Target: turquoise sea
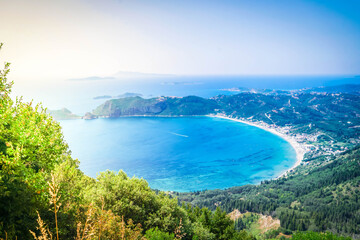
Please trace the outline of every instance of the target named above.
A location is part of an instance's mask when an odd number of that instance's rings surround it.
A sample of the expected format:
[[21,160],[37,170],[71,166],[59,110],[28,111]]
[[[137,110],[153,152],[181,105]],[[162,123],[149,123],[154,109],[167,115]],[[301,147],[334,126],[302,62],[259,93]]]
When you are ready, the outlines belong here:
[[180,191],[194,191],[208,189],[220,189],[247,184],[256,184],[266,179],[274,178],[293,165],[296,160],[295,150],[283,139],[273,134],[258,128],[230,120],[206,117],[165,118],[149,117],[129,117],[127,118],[84,120],[66,120],[60,121],[63,128],[65,139],[68,143],[72,152],[72,157],[80,159],[80,169],[90,176],[95,177],[99,171],[111,170],[118,171],[122,169],[130,176],[134,176],[146,179],[153,189]]

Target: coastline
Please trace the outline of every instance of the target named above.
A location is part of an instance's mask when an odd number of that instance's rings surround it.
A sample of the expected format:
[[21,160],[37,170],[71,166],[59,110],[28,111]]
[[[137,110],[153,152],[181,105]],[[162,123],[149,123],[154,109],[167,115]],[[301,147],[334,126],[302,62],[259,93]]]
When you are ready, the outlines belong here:
[[286,141],[292,146],[296,153],[296,161],[294,165],[290,168],[286,170],[275,179],[285,176],[294,169],[301,164],[303,159],[304,159],[304,155],[306,152],[305,148],[298,142],[293,138],[292,137],[280,132],[276,131],[275,129],[258,124],[249,121],[245,121],[240,119],[232,118],[227,116],[221,115],[208,115],[206,116],[220,118],[243,123],[249,125],[260,128],[271,133],[276,135],[282,138]]
[[[285,176],[290,172],[292,171],[301,164],[305,154],[307,152],[306,147],[304,147],[301,143],[297,142],[294,138],[284,133],[280,132],[275,129],[268,126],[253,122],[235,118],[220,114],[211,114],[207,115],[190,115],[192,116],[184,115],[179,115],[173,116],[175,115],[133,115],[119,116],[115,118],[139,117],[158,117],[162,118],[185,117],[212,117],[225,119],[233,121],[239,122],[259,128],[260,128],[271,133],[276,135],[280,137],[289,143],[295,151],[296,155],[296,161],[293,166],[286,170],[276,177],[276,179]],[[96,118],[112,118],[110,117],[100,116]],[[86,119],[82,118],[85,120],[89,120],[91,119]]]

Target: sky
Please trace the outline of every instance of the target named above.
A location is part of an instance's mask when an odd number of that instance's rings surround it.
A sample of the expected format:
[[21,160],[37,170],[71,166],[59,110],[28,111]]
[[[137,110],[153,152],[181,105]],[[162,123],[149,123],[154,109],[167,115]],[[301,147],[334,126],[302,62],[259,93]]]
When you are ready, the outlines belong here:
[[94,76],[110,76],[120,71],[185,75],[358,75],[360,71],[360,6],[359,0],[239,0],[235,1],[225,0],[174,0],[170,1],[158,0],[11,0],[0,0],[0,41],[5,44],[0,55],[0,62],[11,62],[11,78],[20,83],[26,81],[58,81],[66,79]]

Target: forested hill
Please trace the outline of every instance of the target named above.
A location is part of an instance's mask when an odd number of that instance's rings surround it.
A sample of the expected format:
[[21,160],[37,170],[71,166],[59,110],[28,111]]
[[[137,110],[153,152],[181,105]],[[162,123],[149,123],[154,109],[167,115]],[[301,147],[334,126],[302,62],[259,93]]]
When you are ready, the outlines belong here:
[[[307,123],[310,119],[315,121],[336,119],[350,122],[359,118],[360,110],[359,102],[360,96],[355,94],[339,93],[301,93],[274,95],[258,93],[251,93],[247,92],[234,95],[221,95],[208,99],[193,96],[183,97],[161,97],[148,99],[144,99],[140,97],[134,97],[108,100],[93,111],[93,114],[102,117],[115,117],[139,115],[161,116],[166,115],[174,116],[187,115],[202,115],[220,113],[248,118],[254,118],[262,121],[279,125]],[[346,123],[353,126],[357,123]]]
[[320,131],[326,133],[325,138],[333,138],[346,142],[352,141],[359,138],[360,114],[360,95],[344,93],[323,93],[315,92],[307,93],[297,92],[290,94],[267,94],[246,92],[235,95],[221,95],[208,99],[193,96],[183,97],[163,97],[148,99],[137,97],[109,100],[96,108],[93,112],[95,117],[111,117],[134,116],[186,116],[216,114],[220,114],[252,121],[261,121],[265,123],[283,127],[286,126],[291,126],[294,132],[319,135]]
[[360,235],[360,146],[333,158],[329,164],[314,169],[305,175],[301,174],[291,176],[287,178],[281,178],[277,180],[265,181],[259,185],[247,185],[238,187],[234,187],[226,190],[211,190],[199,192],[187,193],[177,193],[176,195],[180,201],[185,201],[198,206],[213,209],[220,206],[227,211],[230,212],[236,209],[243,213],[246,211],[271,215],[280,219],[281,226],[286,229],[303,231],[306,230],[325,231],[326,230],[350,235],[359,239]]
[[189,96],[184,98],[172,97],[163,97],[148,99],[144,99],[140,97],[134,97],[108,100],[103,104],[96,108],[93,112],[94,115],[104,117],[119,117],[123,116],[146,115],[151,115],[155,116],[158,115],[162,116],[166,115],[171,116],[190,115],[205,115],[213,112],[219,106],[215,100],[207,99],[202,98],[194,96]]

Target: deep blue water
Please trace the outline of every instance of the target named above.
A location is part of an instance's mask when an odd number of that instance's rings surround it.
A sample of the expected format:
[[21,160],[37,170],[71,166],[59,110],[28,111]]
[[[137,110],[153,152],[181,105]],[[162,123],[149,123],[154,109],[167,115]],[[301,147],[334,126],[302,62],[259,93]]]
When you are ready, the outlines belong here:
[[283,139],[259,128],[228,120],[208,117],[174,118],[131,117],[131,118],[85,120],[65,120],[60,122],[63,128],[65,139],[68,143],[72,152],[72,157],[80,159],[80,169],[90,176],[95,177],[97,173],[108,169],[116,171],[122,169],[130,176],[142,177],[147,180],[152,188],[162,190],[185,191],[191,191],[207,189],[220,189],[247,184],[256,184],[262,180],[274,178],[294,164],[296,156],[294,149]]

